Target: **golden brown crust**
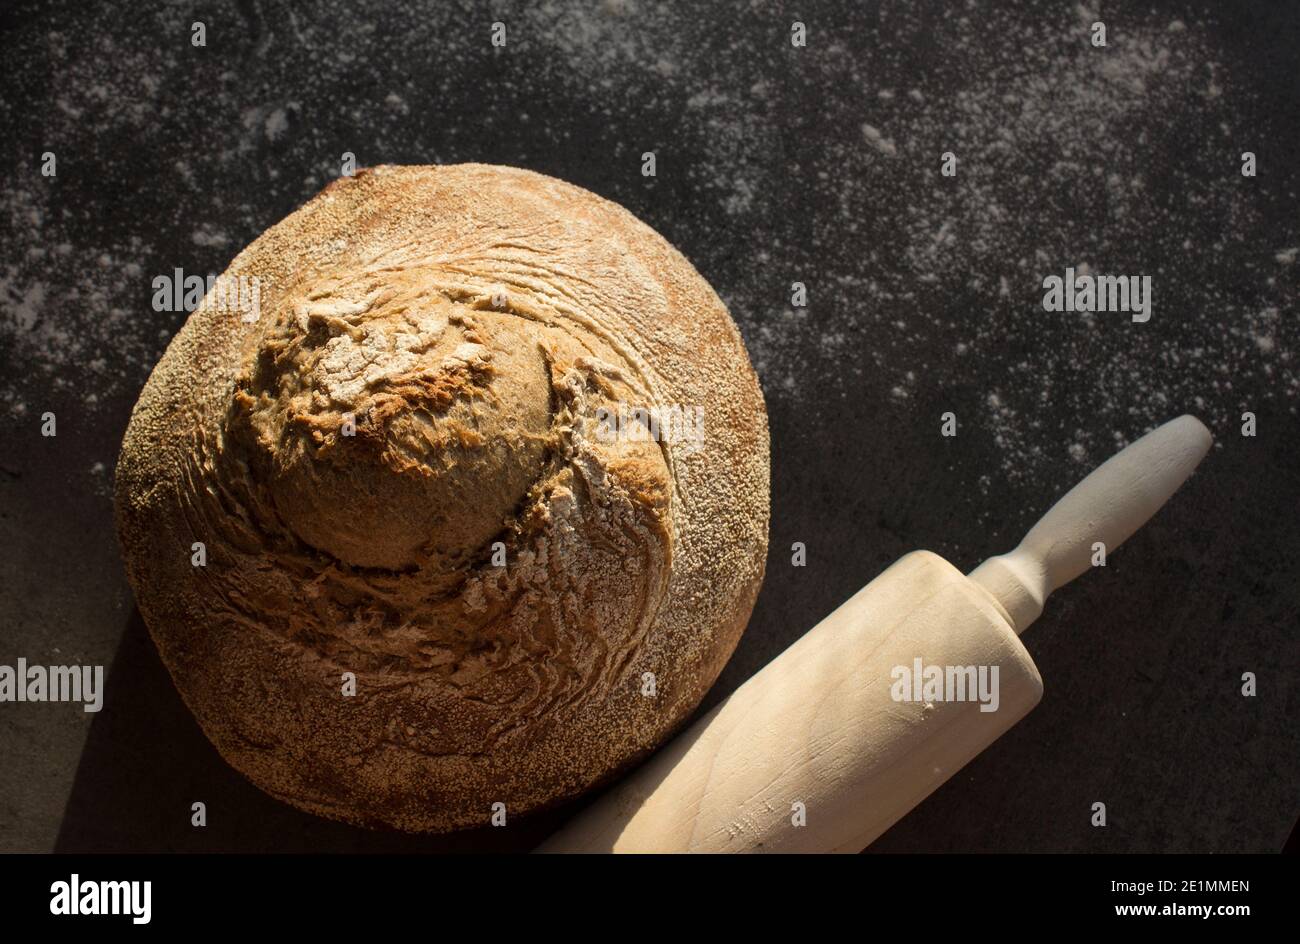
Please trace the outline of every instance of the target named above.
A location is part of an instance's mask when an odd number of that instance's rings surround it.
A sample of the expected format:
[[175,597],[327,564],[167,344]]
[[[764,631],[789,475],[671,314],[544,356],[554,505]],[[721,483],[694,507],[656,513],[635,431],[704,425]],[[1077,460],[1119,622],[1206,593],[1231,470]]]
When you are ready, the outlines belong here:
[[[664,740],[698,704],[738,642],[762,580],[768,525],[768,435],[762,398],[737,330],[717,296],[679,253],[625,210],[578,188],[528,171],[481,165],[376,168],[337,182],[242,251],[225,275],[259,279],[262,317],[252,325],[206,299],[178,333],[141,394],[125,438],[116,474],[118,529],[139,606],[185,702],[224,757],[263,789],[303,809],[360,824],[441,832],[486,823],[496,801],[514,815],[560,801],[601,782]],[[600,420],[621,405],[703,407],[703,443],[603,436]],[[206,567],[191,564],[193,543],[206,545]],[[342,694],[345,672],[356,674],[356,696]],[[493,565],[496,542],[505,546],[507,565]]]

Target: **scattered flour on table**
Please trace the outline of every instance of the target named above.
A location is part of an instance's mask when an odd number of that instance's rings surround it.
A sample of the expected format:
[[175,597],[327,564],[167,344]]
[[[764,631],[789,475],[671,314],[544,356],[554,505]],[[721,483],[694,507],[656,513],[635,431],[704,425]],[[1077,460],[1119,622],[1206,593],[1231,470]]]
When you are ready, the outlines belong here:
[[[690,15],[648,2],[506,4],[381,2],[364,6],[334,1],[264,17],[260,7],[217,2],[209,16],[227,30],[243,31],[249,61],[191,54],[184,10],[147,11],[129,34],[90,10],[77,30],[24,25],[7,37],[8,51],[50,61],[48,88],[12,56],[1,67],[0,117],[16,139],[45,139],[61,159],[58,182],[42,179],[30,154],[14,156],[0,195],[0,411],[29,415],[50,388],[94,405],[135,394],[184,316],[152,312],[149,280],[174,268],[217,274],[250,239],[320,190],[336,173],[345,143],[365,163],[494,160],[575,176],[629,206],[685,250],[733,310],[773,408],[799,411],[833,395],[928,422],[952,408],[968,433],[990,436],[1007,457],[1000,481],[1099,461],[1124,442],[1181,411],[1194,411],[1221,432],[1248,410],[1294,415],[1300,392],[1295,300],[1300,279],[1300,219],[1280,224],[1265,211],[1270,201],[1291,200],[1269,176],[1241,178],[1240,151],[1262,150],[1269,130],[1244,120],[1255,91],[1230,72],[1211,25],[1107,11],[1108,48],[1088,44],[1092,10],[993,3],[951,3],[936,13],[902,1],[849,7],[834,23],[807,9],[808,49],[789,46],[790,10],[769,1],[749,5],[772,29],[738,29],[726,8],[693,7]],[[1044,313],[1041,280],[1066,268],[1154,277],[1154,316],[1144,326],[1116,316]],[[126,215],[113,205],[114,187],[146,192]],[[659,177],[650,184],[638,175],[644,150],[659,154]],[[488,23],[507,22],[510,49],[489,48]],[[807,283],[809,308],[788,306],[790,282]],[[477,96],[484,105],[470,118],[444,108]],[[598,161],[565,164],[575,148],[597,148]],[[956,155],[957,177],[939,175],[942,153]],[[1046,428],[1053,412],[1076,418],[1067,428]]]
[[[1027,14],[1018,5],[971,3],[947,6],[938,20],[903,3],[881,3],[879,21],[836,26],[809,21],[809,59],[775,41],[762,47],[747,36],[705,45],[692,33],[659,27],[643,5],[604,18],[545,3],[536,16],[559,35],[569,81],[600,86],[654,72],[653,91],[610,92],[607,115],[638,106],[638,98],[684,96],[683,131],[703,139],[689,172],[703,192],[715,192],[725,237],[702,241],[693,258],[707,274],[711,250],[733,262],[737,252],[751,254],[753,278],[718,287],[739,323],[769,399],[810,406],[834,393],[908,411],[954,409],[969,428],[987,429],[1004,461],[999,480],[1031,480],[1047,468],[1096,464],[1147,430],[1184,411],[1194,412],[1220,433],[1235,428],[1243,411],[1296,414],[1300,391],[1295,308],[1298,219],[1284,232],[1264,220],[1261,208],[1274,198],[1268,179],[1241,177],[1240,154],[1267,141],[1267,129],[1243,125],[1242,109],[1254,90],[1232,81],[1211,25],[1143,16],[1108,17],[1108,48],[1092,47],[1090,24],[1103,17],[1087,5]],[[1081,273],[1151,275],[1155,285],[1153,322],[1133,325],[1123,314],[1054,314],[1042,310],[1042,279],[1069,266]],[[771,204],[789,207],[792,193],[806,196],[805,229],[773,216]],[[811,304],[802,310],[781,303],[793,280],[807,283]],[[1078,425],[1050,429],[1045,418],[1064,401]],[[777,100],[796,107],[783,124],[760,119]],[[957,176],[940,176],[940,154],[957,157]],[[980,396],[946,399],[946,390],[981,390]],[[777,6],[754,4],[783,22]],[[934,68],[915,67],[923,54]]]

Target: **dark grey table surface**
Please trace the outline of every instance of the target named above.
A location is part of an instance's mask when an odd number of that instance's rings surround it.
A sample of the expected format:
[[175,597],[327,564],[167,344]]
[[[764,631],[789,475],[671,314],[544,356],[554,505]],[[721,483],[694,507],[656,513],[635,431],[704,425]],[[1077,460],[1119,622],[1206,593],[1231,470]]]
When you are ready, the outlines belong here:
[[[1295,821],[1300,780],[1298,446],[1300,235],[1300,6],[1273,3],[1133,4],[895,2],[806,4],[807,47],[791,46],[791,10],[781,4],[247,2],[9,5],[0,16],[0,417],[0,659],[107,665],[107,705],[96,715],[70,705],[0,704],[0,850],[524,850],[555,826],[566,810],[452,838],[372,833],[309,817],[266,797],[220,761],[180,702],[133,606],[112,532],[110,476],[133,398],[184,316],[152,310],[150,280],[175,269],[218,274],[241,247],[326,185],[349,150],[361,164],[484,162],[523,166],[560,177],[622,203],[680,247],[730,305],[762,380],[772,425],[772,519],[768,576],[747,634],[705,706],[718,702],[903,552],[928,547],[965,569],[1011,546],[1052,500],[1122,444],[1183,411],[1201,416],[1218,441],[1193,481],[1109,563],[1060,592],[1025,639],[1047,685],[1040,707],[879,840],[874,851],[1268,851],[1280,849]],[[1043,311],[1042,278],[1077,267],[1153,277],[1152,320]],[[207,802],[209,826],[189,826],[193,800]],[[58,415],[58,437],[39,436],[44,411]],[[642,152],[657,152],[658,176],[640,175]],[[790,284],[807,285],[808,307],[791,307]],[[943,412],[957,415],[957,437],[938,435]],[[807,543],[807,567],[790,566],[794,541]],[[506,23],[507,47],[490,45],[492,22]],[[1108,826],[1089,824],[1094,801],[1107,804]],[[1243,151],[1257,154],[1258,176],[1240,174]],[[1107,24],[1106,47],[1088,42],[1095,20]],[[192,22],[205,22],[207,46],[190,44]],[[44,152],[56,154],[57,177],[40,176]],[[957,176],[939,174],[941,154],[957,156]],[[1239,434],[1245,411],[1257,415],[1258,435]],[[1258,676],[1257,696],[1241,695],[1243,672]]]

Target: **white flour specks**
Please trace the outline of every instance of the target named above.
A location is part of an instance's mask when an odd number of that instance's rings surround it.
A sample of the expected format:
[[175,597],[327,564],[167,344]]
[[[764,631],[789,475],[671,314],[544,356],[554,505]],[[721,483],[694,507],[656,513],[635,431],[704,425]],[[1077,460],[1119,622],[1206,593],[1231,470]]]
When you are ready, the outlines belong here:
[[[526,165],[584,183],[634,209],[678,244],[722,293],[740,326],[774,412],[813,409],[829,397],[934,426],[943,410],[957,413],[961,436],[986,436],[1006,458],[989,487],[1069,475],[1182,410],[1227,430],[1244,410],[1295,414],[1300,385],[1295,301],[1300,282],[1300,221],[1272,212],[1295,195],[1270,191],[1277,177],[1241,178],[1236,161],[1266,135],[1250,118],[1255,93],[1233,70],[1219,31],[1200,22],[1107,11],[1108,48],[1091,47],[1087,6],[1051,16],[997,3],[851,5],[843,21],[821,21],[807,10],[809,48],[790,47],[788,12],[775,3],[750,4],[771,29],[740,29],[723,7],[695,6],[688,20],[660,3],[550,1],[508,9],[463,2],[330,3],[224,23],[273,53],[240,66],[157,42],[157,35],[186,36],[187,15],[170,7],[148,15],[137,34],[112,28],[90,9],[81,35],[29,30],[14,43],[52,61],[49,90],[18,71],[16,94],[0,101],[0,120],[13,127],[21,97],[47,102],[39,131],[61,152],[56,183],[21,163],[0,187],[0,342],[25,369],[0,376],[0,409],[27,409],[31,389],[134,395],[180,319],[150,311],[148,278],[173,268],[218,273],[238,249],[335,177],[345,147],[367,163],[489,160]],[[1071,265],[1100,274],[1150,274],[1154,293],[1152,321],[1042,311],[1042,279]],[[137,179],[114,155],[137,140],[165,196],[126,216],[86,198]],[[498,16],[508,24],[510,48],[492,50],[486,25]],[[639,175],[641,153],[656,151],[659,177],[649,183]],[[809,307],[789,308],[791,282],[807,284]],[[200,112],[220,133],[190,134]],[[941,155],[956,156],[956,176],[941,175]],[[104,189],[77,174],[104,172]],[[465,101],[489,103],[469,119]]]
[[[877,151],[887,157],[895,157],[898,153],[895,145],[892,140],[885,138],[878,129],[869,124],[863,123],[862,130],[865,140]],[[884,100],[892,100],[892,96]]]

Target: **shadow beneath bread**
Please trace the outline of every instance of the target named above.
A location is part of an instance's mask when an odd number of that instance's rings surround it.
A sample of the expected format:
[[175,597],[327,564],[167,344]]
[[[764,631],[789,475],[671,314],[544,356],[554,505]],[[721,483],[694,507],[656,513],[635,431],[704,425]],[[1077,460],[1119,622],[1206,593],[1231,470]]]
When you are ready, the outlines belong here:
[[[133,609],[107,677],[103,707],[92,722],[55,845],[56,853],[135,853],[158,852],[209,853],[377,853],[528,852],[570,816],[578,804],[514,820],[504,827],[425,836],[360,829],[303,813],[263,793],[225,763],[204,735],[183,703],[159,657],[137,610]],[[207,826],[191,826],[191,805],[198,800],[206,804]]]

